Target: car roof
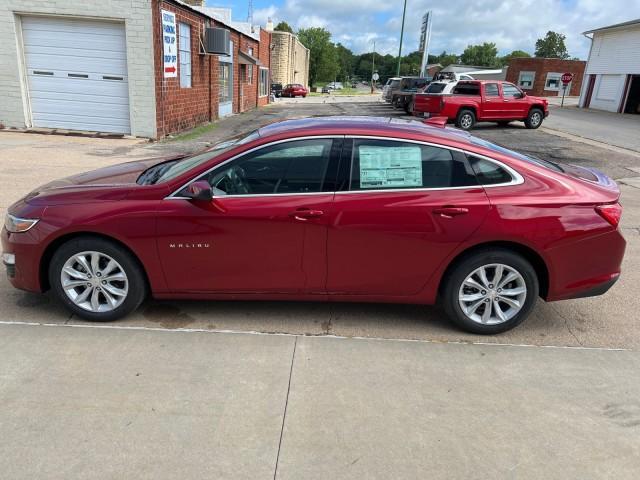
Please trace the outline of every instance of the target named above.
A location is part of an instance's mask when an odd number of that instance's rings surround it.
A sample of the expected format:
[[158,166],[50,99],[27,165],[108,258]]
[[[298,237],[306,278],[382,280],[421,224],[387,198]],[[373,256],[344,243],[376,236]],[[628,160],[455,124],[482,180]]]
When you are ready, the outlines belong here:
[[437,143],[441,142],[448,144],[453,142],[457,143],[470,144],[470,133],[450,128],[444,128],[426,124],[422,121],[383,117],[347,116],[326,116],[287,120],[271,124],[259,129],[258,133],[261,138],[280,136],[291,137],[321,135],[375,135],[411,139],[419,139],[425,141],[431,140]]

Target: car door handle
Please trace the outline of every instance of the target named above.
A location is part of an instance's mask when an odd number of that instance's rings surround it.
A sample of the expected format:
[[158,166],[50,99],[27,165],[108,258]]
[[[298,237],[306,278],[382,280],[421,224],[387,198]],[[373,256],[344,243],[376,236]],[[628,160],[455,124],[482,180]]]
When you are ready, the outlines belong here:
[[470,211],[466,208],[462,207],[443,207],[439,208],[436,208],[433,210],[433,214],[441,216],[445,218],[452,218],[456,216],[467,214]]
[[321,217],[324,213],[322,210],[303,208],[294,211],[289,214],[289,216],[294,218],[297,220],[305,221],[311,218],[316,218]]

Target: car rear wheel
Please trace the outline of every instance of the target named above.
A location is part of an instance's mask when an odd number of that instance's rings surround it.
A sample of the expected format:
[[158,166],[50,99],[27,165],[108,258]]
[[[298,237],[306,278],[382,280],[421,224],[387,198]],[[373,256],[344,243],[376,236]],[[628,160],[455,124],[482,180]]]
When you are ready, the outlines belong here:
[[476,120],[475,115],[473,111],[468,109],[462,109],[458,114],[456,120],[456,126],[463,130],[470,130],[475,124]]
[[525,258],[509,250],[497,249],[480,251],[464,258],[456,264],[448,276],[443,291],[443,302],[445,310],[450,319],[463,329],[469,332],[479,334],[495,334],[504,332],[517,326],[528,317],[538,296],[539,284],[535,270]]
[[539,108],[534,108],[530,110],[530,112],[525,120],[525,124],[526,128],[531,129],[537,129],[542,123],[544,116],[543,112]]
[[144,275],[140,266],[130,253],[118,245],[105,239],[93,237],[80,237],[63,244],[53,255],[49,270],[49,282],[56,295],[66,307],[81,318],[92,321],[111,321],[125,316],[135,310],[142,302],[146,295],[146,284]]

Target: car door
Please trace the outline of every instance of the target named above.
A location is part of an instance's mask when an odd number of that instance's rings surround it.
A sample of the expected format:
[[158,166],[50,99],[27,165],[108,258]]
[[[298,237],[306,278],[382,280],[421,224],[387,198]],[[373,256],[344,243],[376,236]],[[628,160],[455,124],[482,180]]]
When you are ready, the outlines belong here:
[[400,296],[413,295],[421,291],[432,274],[445,258],[480,226],[489,211],[490,205],[483,188],[479,186],[471,168],[462,152],[428,144],[388,139],[354,138],[345,140],[342,161],[349,163],[351,174],[345,190],[336,192],[334,218],[329,227],[327,252],[328,260],[327,290],[330,294]]
[[482,103],[483,119],[499,119],[504,117],[504,110],[503,99],[500,94],[497,81],[496,83],[488,83],[484,84],[484,97]]
[[514,85],[510,83],[502,82],[502,90],[504,99],[505,119],[519,120],[524,119],[527,115],[529,106],[528,102],[524,97],[521,90],[520,90]]
[[330,179],[337,164],[341,139],[316,137],[275,143],[261,147],[216,167],[199,178],[208,180],[213,189],[213,201],[197,201],[181,198],[180,193],[162,202],[157,221],[157,240],[159,256],[170,289],[174,291],[236,293],[282,293],[323,292],[326,279],[326,233],[334,195],[334,187]]

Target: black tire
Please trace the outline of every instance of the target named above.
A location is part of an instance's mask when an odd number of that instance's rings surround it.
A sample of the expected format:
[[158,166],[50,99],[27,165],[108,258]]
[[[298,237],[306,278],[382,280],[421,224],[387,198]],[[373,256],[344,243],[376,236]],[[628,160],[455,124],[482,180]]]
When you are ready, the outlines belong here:
[[544,118],[544,114],[542,110],[538,108],[532,108],[524,122],[527,129],[535,129],[539,128],[542,123]]
[[[536,302],[539,292],[539,282],[534,268],[523,256],[506,249],[497,248],[477,251],[460,259],[451,269],[444,280],[441,299],[446,313],[451,320],[465,331],[476,334],[489,335],[501,333],[510,330],[521,323],[528,317]],[[502,264],[510,267],[520,273],[526,287],[526,296],[520,310],[510,319],[498,324],[482,324],[468,317],[463,311],[459,302],[459,294],[463,283],[470,274],[480,267],[492,264]]]
[[[58,298],[72,313],[86,320],[102,322],[111,321],[124,317],[138,308],[147,295],[147,284],[145,275],[137,260],[125,249],[114,242],[99,237],[83,236],[71,240],[63,244],[55,251],[49,266],[49,281],[52,289]],[[93,312],[76,305],[65,292],[62,286],[61,273],[65,263],[73,256],[84,251],[95,251],[109,256],[119,264],[126,275],[128,283],[128,292],[120,305],[112,310],[104,312]]]
[[476,118],[475,114],[472,110],[468,109],[461,109],[458,114],[456,118],[456,126],[463,130],[468,130],[472,129],[476,122]]

